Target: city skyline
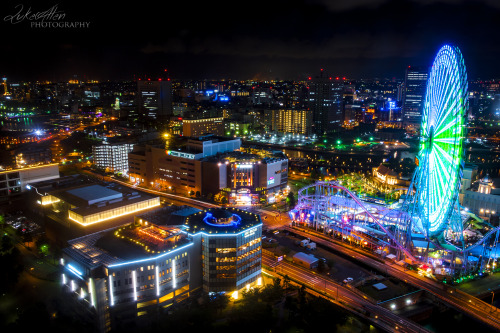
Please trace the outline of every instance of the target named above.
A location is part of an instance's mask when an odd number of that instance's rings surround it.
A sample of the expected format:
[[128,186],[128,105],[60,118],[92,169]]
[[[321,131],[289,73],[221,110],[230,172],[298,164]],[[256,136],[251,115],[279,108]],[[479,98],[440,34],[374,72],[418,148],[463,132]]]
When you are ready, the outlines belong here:
[[[470,78],[494,78],[500,76],[500,65],[495,59],[500,50],[500,38],[497,33],[500,24],[495,18],[500,12],[500,6],[493,1],[425,0],[393,1],[389,0],[365,1],[334,1],[315,0],[286,2],[253,2],[242,9],[229,2],[196,4],[170,3],[155,8],[139,5],[132,8],[94,2],[76,5],[66,1],[48,4],[8,2],[2,9],[3,46],[1,74],[15,81],[36,80],[66,81],[76,75],[81,79],[112,80],[130,80],[141,77],[163,75],[166,68],[169,76],[175,79],[279,79],[302,80],[323,68],[333,75],[357,79],[371,77],[403,78],[406,66],[430,66],[433,55],[440,46],[447,43],[458,45],[464,53]],[[53,27],[43,27],[51,23],[58,23]]]

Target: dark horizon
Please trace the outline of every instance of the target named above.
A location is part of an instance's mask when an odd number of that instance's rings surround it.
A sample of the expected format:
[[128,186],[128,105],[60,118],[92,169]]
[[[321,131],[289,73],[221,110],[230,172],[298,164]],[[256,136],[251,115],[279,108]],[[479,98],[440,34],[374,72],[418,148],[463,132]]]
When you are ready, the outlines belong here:
[[[439,48],[448,43],[458,46],[464,55],[469,80],[500,78],[500,19],[500,4],[493,0],[346,0],[342,1],[304,0],[264,2],[256,1],[247,4],[243,9],[230,2],[204,3],[200,4],[174,3],[129,6],[91,1],[80,3],[65,1],[43,4],[8,0],[2,7],[2,46],[0,73],[12,82],[37,80],[66,81],[76,75],[83,80],[115,81],[130,80],[140,77],[161,77],[165,69],[173,80],[217,80],[221,79],[242,80],[303,80],[318,73],[321,67],[333,75],[351,79],[386,78],[403,78],[406,66],[430,66]],[[25,14],[29,8],[32,14],[52,10],[45,18],[45,22],[88,22],[88,26],[43,28],[35,25],[41,21],[41,17],[29,19]]]

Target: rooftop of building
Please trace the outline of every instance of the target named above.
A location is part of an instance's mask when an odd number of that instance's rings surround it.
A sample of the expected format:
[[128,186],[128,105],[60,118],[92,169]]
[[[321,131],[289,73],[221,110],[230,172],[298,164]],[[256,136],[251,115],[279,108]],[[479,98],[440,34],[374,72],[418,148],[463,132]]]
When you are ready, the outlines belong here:
[[0,170],[0,174],[15,172],[31,171],[33,170],[50,167],[59,166],[59,164],[57,163],[46,163],[48,164],[43,164],[31,165],[19,168],[20,167],[15,167],[11,166],[4,168],[6,169],[1,168]]
[[90,204],[106,200],[110,198],[114,199],[123,197],[123,193],[119,192],[103,186],[95,184],[96,185],[90,185],[68,190],[66,192],[69,194],[87,202],[90,206]]
[[118,257],[126,261],[141,258],[153,256],[169,252],[191,242],[186,233],[176,226],[162,226],[144,222],[137,224],[133,223],[119,228],[112,232],[107,232],[96,243],[97,246],[114,256]]
[[184,117],[183,122],[189,123],[200,122],[215,121],[215,120],[219,121],[223,121],[225,119],[222,117],[195,117],[191,118],[185,118]]
[[[164,149],[170,151],[175,151],[183,153],[197,154],[203,152],[202,144],[205,142],[218,143],[240,140],[239,138],[234,138],[212,135],[214,134],[208,134],[200,136],[193,137],[179,136],[171,136],[166,140],[160,143],[152,144],[148,145],[155,148]],[[132,154],[144,156],[145,154],[146,145],[135,145]]]
[[186,231],[191,234],[195,234],[199,232],[211,234],[230,234],[239,233],[248,229],[262,224],[260,216],[254,213],[235,208],[211,208],[198,212],[187,217],[184,226]]
[[201,210],[193,207],[187,206],[177,206],[173,205],[155,209],[147,212],[136,215],[136,220],[143,220],[158,225],[180,225],[184,224],[186,217],[201,211]]
[[142,201],[151,199],[155,197],[151,195],[123,186],[110,182],[111,183],[91,184],[93,185],[86,184],[74,187],[60,189],[49,192],[50,195],[70,204],[72,206],[71,210],[77,214],[83,216],[90,215]]
[[479,185],[482,184],[487,186],[490,185],[491,187],[492,192],[489,194],[494,195],[500,195],[498,189],[500,189],[500,178],[491,178],[488,174],[487,179],[483,178],[478,180],[471,184],[471,186],[468,190],[476,192],[480,191],[479,190]]
[[35,182],[29,184],[31,188],[35,189],[41,194],[59,189],[61,189],[80,186],[84,185],[88,185],[94,183],[89,177],[84,175],[76,174],[77,175],[72,175],[60,177],[59,178]]
[[69,246],[62,251],[67,254],[85,266],[92,269],[101,266],[111,266],[135,260],[143,260],[165,254],[191,243],[191,240],[185,232],[182,232],[180,228],[172,226],[158,226],[153,224],[147,223],[140,224],[132,223],[117,229],[107,230],[68,241]]
[[386,166],[382,164],[380,164],[377,168],[377,172],[381,174],[382,175],[396,177],[398,177],[398,174],[394,171]]
[[233,163],[273,163],[282,160],[288,159],[284,153],[280,151],[274,151],[262,149],[248,149],[240,148],[240,150],[224,153],[212,156],[205,157],[202,161],[210,162]]

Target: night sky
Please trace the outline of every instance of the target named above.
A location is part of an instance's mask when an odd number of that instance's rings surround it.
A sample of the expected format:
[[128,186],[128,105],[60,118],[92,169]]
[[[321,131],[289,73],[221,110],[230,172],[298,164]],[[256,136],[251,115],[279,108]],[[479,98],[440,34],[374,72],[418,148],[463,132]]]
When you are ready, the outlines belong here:
[[[222,0],[197,2],[186,0],[164,0],[160,4],[149,1],[137,1],[131,6],[124,1],[42,1],[3,0],[1,8],[1,73],[12,81],[29,80],[66,81],[76,75],[79,79],[123,80],[146,76],[152,78],[162,76],[165,68],[172,79],[304,79],[324,69],[334,76],[345,76],[349,78],[402,78],[406,65],[430,66],[440,46],[448,42],[459,46],[463,53],[470,79],[500,78],[500,0],[390,0],[228,1]],[[64,16],[59,22],[90,22],[89,27],[73,28],[43,28],[30,26],[42,18],[30,20],[26,18],[17,23],[10,17],[20,11],[25,14],[31,6],[31,13],[45,12],[57,4],[57,11]]]

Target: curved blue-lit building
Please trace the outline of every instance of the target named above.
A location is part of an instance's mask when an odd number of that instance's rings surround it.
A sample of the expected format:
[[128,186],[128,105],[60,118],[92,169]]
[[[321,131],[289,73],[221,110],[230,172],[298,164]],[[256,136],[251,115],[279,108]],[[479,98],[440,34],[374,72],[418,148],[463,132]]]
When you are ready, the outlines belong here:
[[260,284],[262,247],[261,243],[262,229],[262,222],[259,215],[235,208],[226,209],[220,208],[214,208],[199,212],[187,217],[185,224],[186,230],[196,243],[201,244],[203,289],[207,292],[234,292],[253,285],[257,283]]
[[261,285],[262,223],[259,215],[239,209],[214,208],[202,211],[190,209],[169,211],[162,208],[136,217],[134,223],[71,240],[68,247],[63,250],[61,279],[64,290],[67,294],[68,306],[73,306],[82,319],[95,323],[96,331],[103,332],[125,328],[131,325],[146,325],[156,318],[157,314],[202,292],[224,292],[236,298],[241,290]]

